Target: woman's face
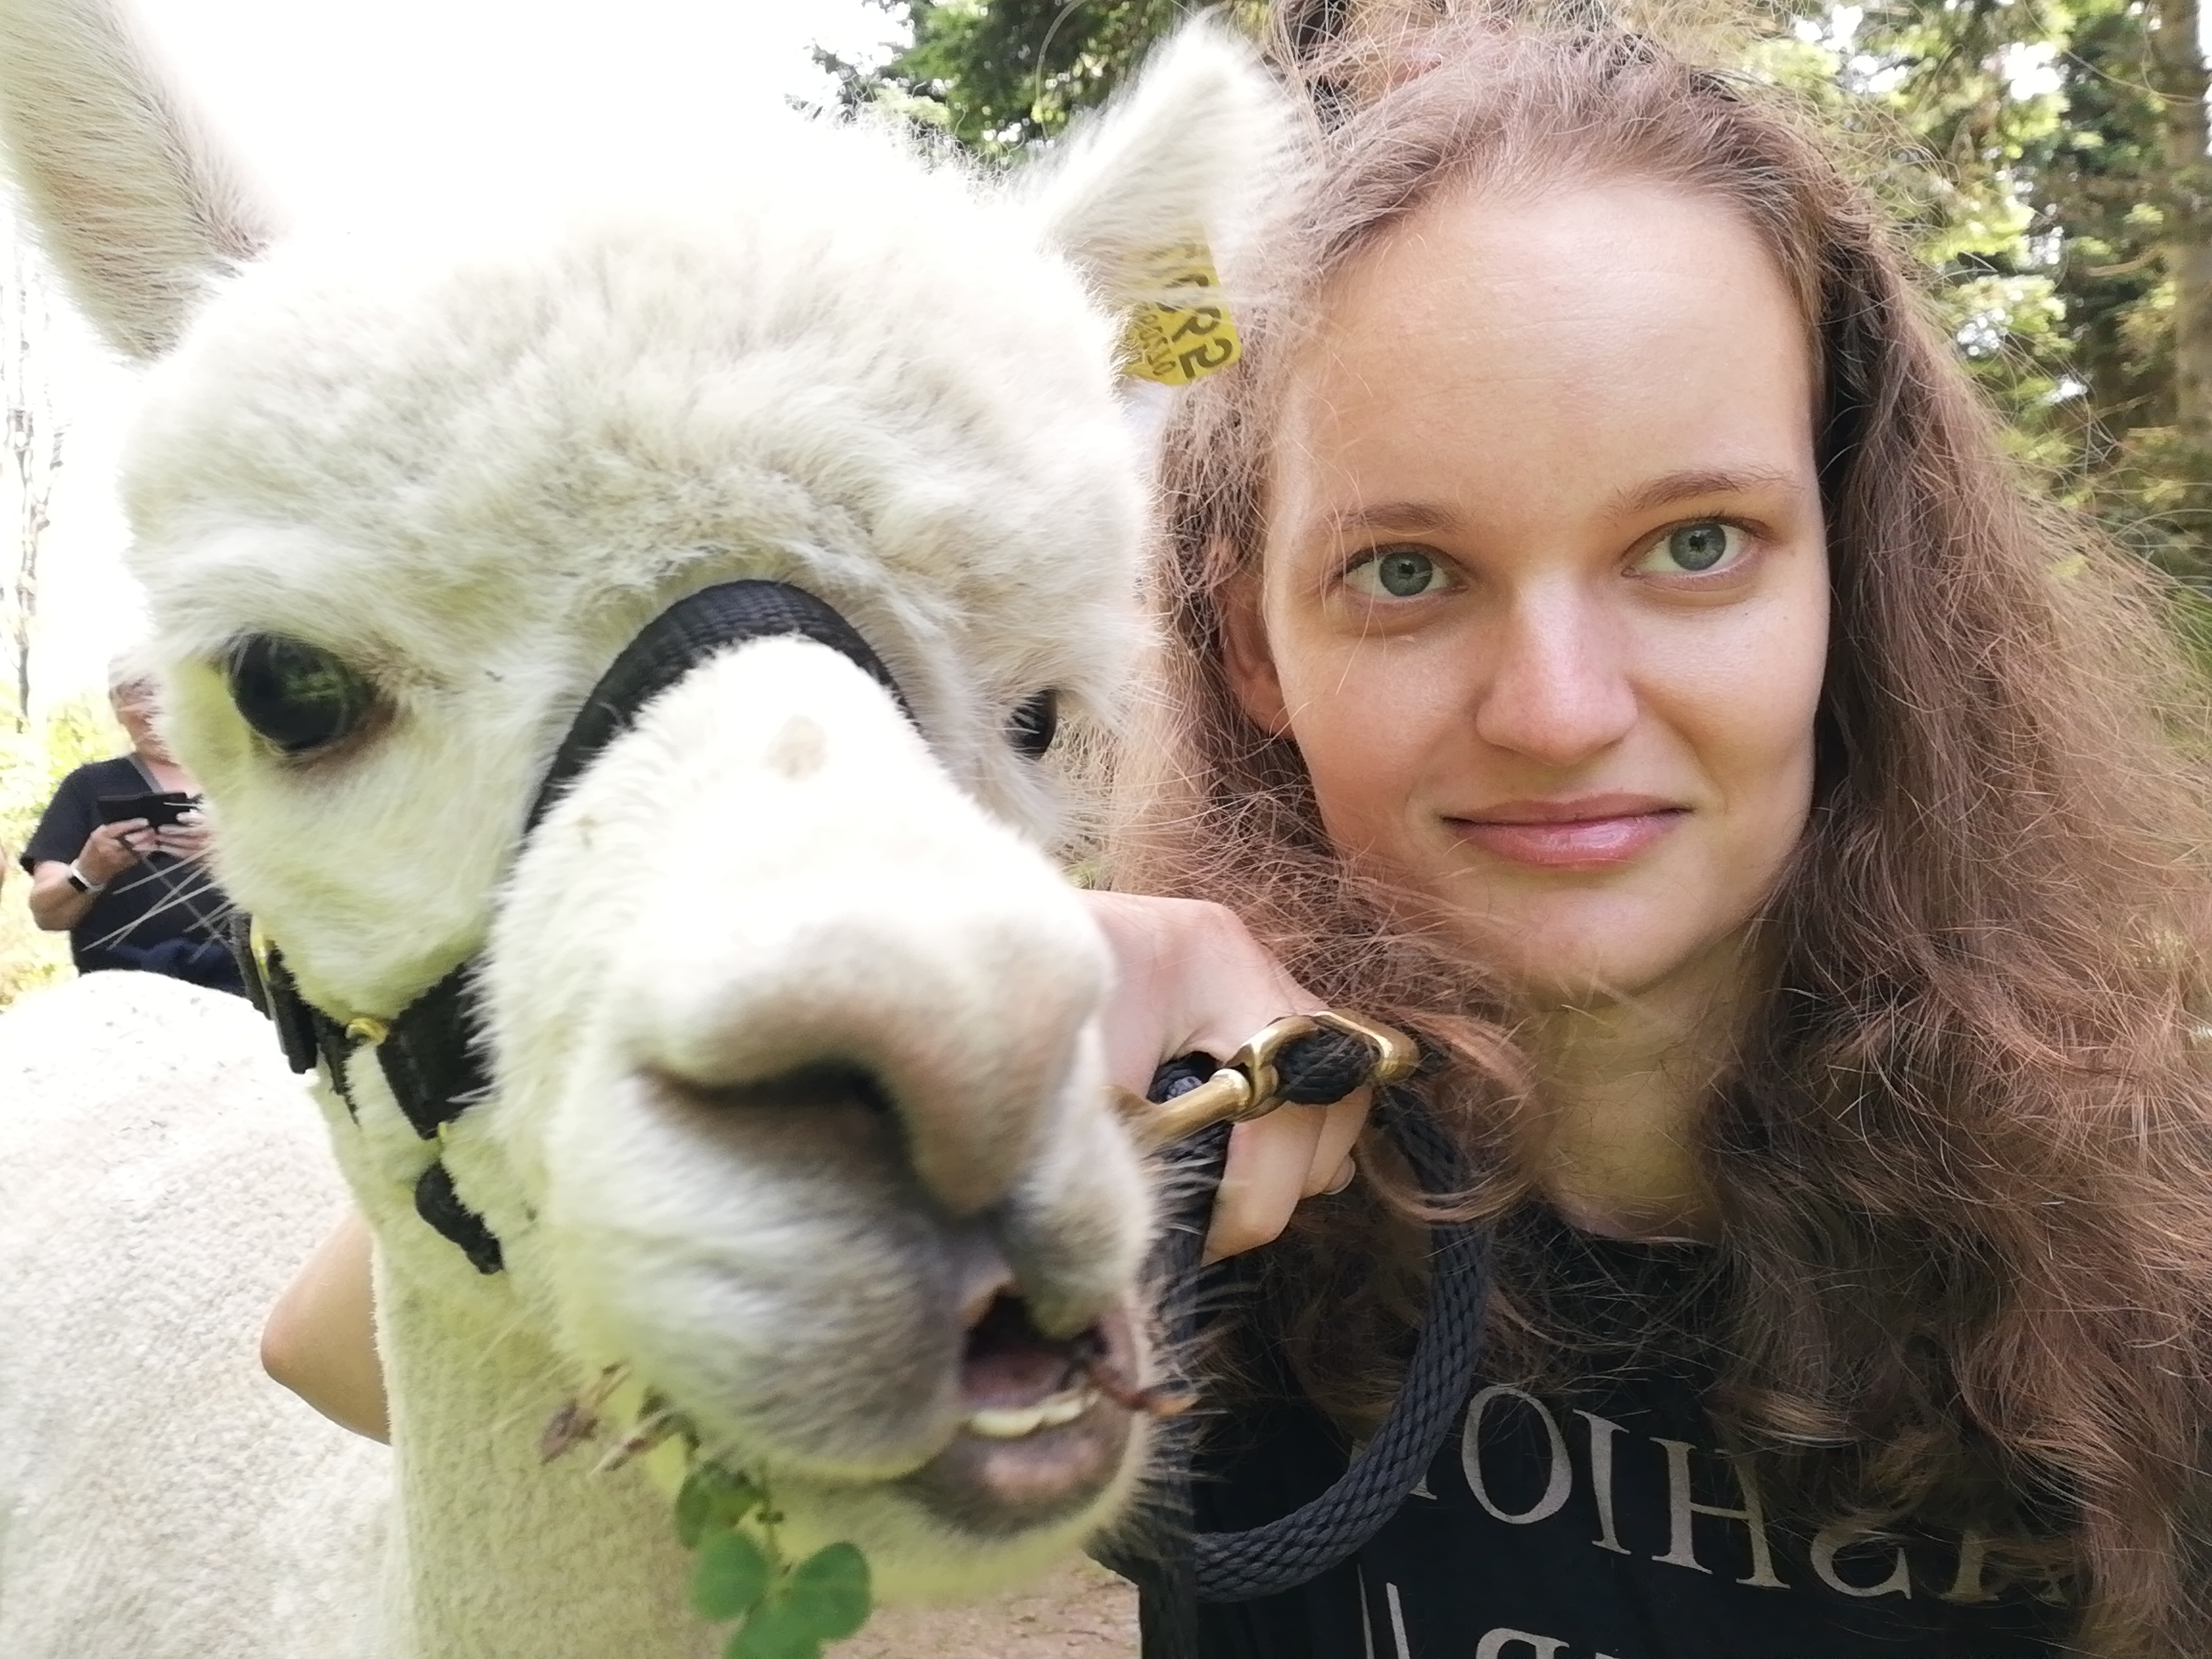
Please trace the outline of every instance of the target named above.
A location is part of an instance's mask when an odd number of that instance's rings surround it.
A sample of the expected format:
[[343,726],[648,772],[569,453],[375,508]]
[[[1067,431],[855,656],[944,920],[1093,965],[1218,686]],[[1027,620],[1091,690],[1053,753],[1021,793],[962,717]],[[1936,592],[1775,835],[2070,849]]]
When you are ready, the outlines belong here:
[[1416,213],[1330,292],[1324,333],[1302,362],[1276,437],[1269,534],[1260,573],[1230,605],[1231,674],[1248,712],[1303,751],[1328,835],[1343,854],[1410,890],[1487,952],[1531,998],[1575,1001],[1735,976],[1746,929],[1801,836],[1808,810],[1829,605],[1806,327],[1776,263],[1730,209],[1697,194],[1639,182],[1577,186],[1531,203],[1450,195]]
[[155,689],[150,682],[134,682],[111,689],[111,707],[137,752],[151,759],[167,760],[167,749],[153,726],[157,708]]

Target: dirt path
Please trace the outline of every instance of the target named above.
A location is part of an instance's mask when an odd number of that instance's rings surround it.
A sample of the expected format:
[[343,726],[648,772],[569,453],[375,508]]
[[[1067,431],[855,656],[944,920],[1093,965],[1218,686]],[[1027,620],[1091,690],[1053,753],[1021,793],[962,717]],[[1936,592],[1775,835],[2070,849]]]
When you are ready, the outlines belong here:
[[1089,1562],[1080,1560],[1029,1590],[958,1607],[931,1609],[891,1609],[876,1614],[863,1634],[831,1650],[836,1659],[1132,1659],[1138,1650],[1134,1591],[1124,1582]]

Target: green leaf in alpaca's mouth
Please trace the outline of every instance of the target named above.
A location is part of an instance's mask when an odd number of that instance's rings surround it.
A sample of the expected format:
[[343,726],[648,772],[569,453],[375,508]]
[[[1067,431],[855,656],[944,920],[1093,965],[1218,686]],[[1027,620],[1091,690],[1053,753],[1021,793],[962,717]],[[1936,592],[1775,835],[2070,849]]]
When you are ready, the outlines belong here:
[[[765,1474],[729,1468],[701,1455],[696,1430],[664,1398],[630,1382],[626,1364],[608,1365],[591,1386],[555,1413],[540,1439],[541,1457],[550,1462],[601,1434],[606,1415],[635,1419],[597,1464],[596,1473],[607,1473],[647,1455],[680,1455],[684,1475],[673,1504],[675,1528],[682,1547],[696,1553],[690,1593],[694,1609],[710,1622],[739,1621],[725,1650],[726,1659],[818,1659],[823,1644],[856,1634],[871,1613],[870,1570],[860,1550],[849,1542],[834,1542],[795,1565],[783,1556],[777,1533],[783,1518],[775,1507]],[[626,1388],[637,1397],[625,1404],[617,1401]]]
[[725,1650],[726,1659],[818,1659],[823,1643],[848,1638],[861,1629],[872,1609],[869,1568],[860,1549],[848,1542],[832,1543],[795,1565],[786,1560],[777,1538],[781,1521],[765,1478],[698,1459],[696,1455],[674,1504],[678,1540],[697,1553],[690,1589],[693,1607],[707,1620],[740,1620]]

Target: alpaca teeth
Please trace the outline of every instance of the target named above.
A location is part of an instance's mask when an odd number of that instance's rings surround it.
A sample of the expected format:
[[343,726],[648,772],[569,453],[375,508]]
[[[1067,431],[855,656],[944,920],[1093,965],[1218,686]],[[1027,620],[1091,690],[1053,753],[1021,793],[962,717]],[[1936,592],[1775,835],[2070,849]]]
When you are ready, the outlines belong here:
[[968,1431],[981,1438],[1008,1440],[1024,1437],[1047,1427],[1060,1426],[1076,1420],[1097,1403],[1097,1395],[1091,1389],[1063,1390],[1031,1407],[1020,1408],[986,1408],[972,1413],[963,1425]]

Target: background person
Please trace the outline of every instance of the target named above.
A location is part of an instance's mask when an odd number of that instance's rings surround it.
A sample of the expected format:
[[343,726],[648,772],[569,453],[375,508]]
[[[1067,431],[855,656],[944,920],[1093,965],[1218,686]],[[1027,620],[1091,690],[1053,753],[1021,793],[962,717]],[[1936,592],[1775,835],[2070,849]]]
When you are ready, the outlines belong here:
[[70,933],[72,959],[80,972],[140,969],[242,994],[243,986],[223,932],[228,906],[206,868],[207,830],[195,811],[174,824],[151,825],[143,817],[103,823],[100,800],[163,793],[198,793],[197,783],[169,755],[155,726],[155,682],[127,655],[111,664],[109,701],[132,746],[124,756],[78,767],[62,781],[20,858],[33,878],[27,902],[39,928]]

